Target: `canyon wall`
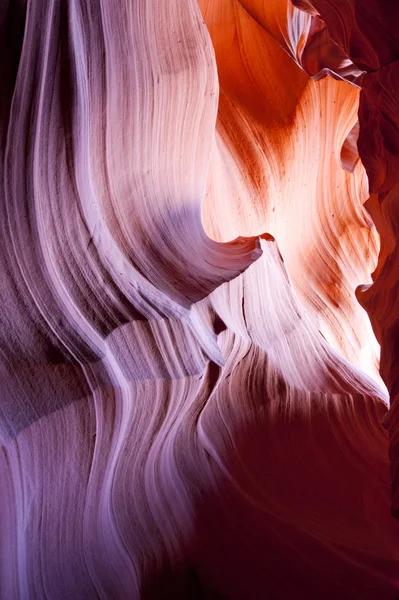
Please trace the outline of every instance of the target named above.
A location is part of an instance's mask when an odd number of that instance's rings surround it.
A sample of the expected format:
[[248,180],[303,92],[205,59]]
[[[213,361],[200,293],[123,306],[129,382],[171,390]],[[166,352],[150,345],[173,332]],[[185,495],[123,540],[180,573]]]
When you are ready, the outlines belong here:
[[0,203],[0,324],[0,599],[56,600],[208,598],[394,600],[399,594],[399,449],[399,394],[396,368],[399,154],[397,68],[399,14],[393,1],[323,0],[108,0],[3,0],[0,10]]

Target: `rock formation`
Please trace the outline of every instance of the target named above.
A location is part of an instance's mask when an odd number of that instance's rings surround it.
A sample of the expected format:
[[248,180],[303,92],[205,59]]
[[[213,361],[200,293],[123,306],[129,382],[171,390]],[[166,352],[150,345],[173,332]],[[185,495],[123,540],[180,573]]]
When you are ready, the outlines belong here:
[[1,213],[0,344],[0,600],[217,599],[394,600],[399,594],[399,464],[399,396],[397,328],[399,148],[398,93],[399,13],[393,0],[155,0],[4,0],[0,8],[0,191]]

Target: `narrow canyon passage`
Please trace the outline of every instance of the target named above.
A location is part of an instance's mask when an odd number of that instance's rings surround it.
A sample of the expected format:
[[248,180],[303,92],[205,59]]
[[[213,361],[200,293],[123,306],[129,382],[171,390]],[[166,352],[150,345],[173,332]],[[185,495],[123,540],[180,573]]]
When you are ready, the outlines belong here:
[[399,11],[393,0],[114,0],[3,0],[0,4],[0,205],[0,352],[0,600],[230,599],[235,600],[396,600],[399,596],[399,449],[398,329],[399,101]]

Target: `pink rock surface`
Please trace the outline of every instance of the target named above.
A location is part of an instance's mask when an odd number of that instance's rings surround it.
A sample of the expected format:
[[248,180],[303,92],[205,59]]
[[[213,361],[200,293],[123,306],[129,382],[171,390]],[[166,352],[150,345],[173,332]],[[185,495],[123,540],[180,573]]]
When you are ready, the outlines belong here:
[[179,0],[5,1],[0,8],[0,144],[1,234],[0,387],[0,599],[166,599],[177,598],[394,600],[399,593],[399,525],[391,514],[391,482],[386,425],[389,429],[395,515],[399,509],[399,392],[396,372],[397,208],[397,57],[396,11],[392,3],[314,0]]

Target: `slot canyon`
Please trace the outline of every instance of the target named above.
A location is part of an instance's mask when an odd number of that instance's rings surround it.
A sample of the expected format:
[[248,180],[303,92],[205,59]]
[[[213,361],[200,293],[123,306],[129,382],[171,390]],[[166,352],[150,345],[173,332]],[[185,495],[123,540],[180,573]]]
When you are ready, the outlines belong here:
[[395,0],[0,0],[0,600],[399,600],[399,3]]

